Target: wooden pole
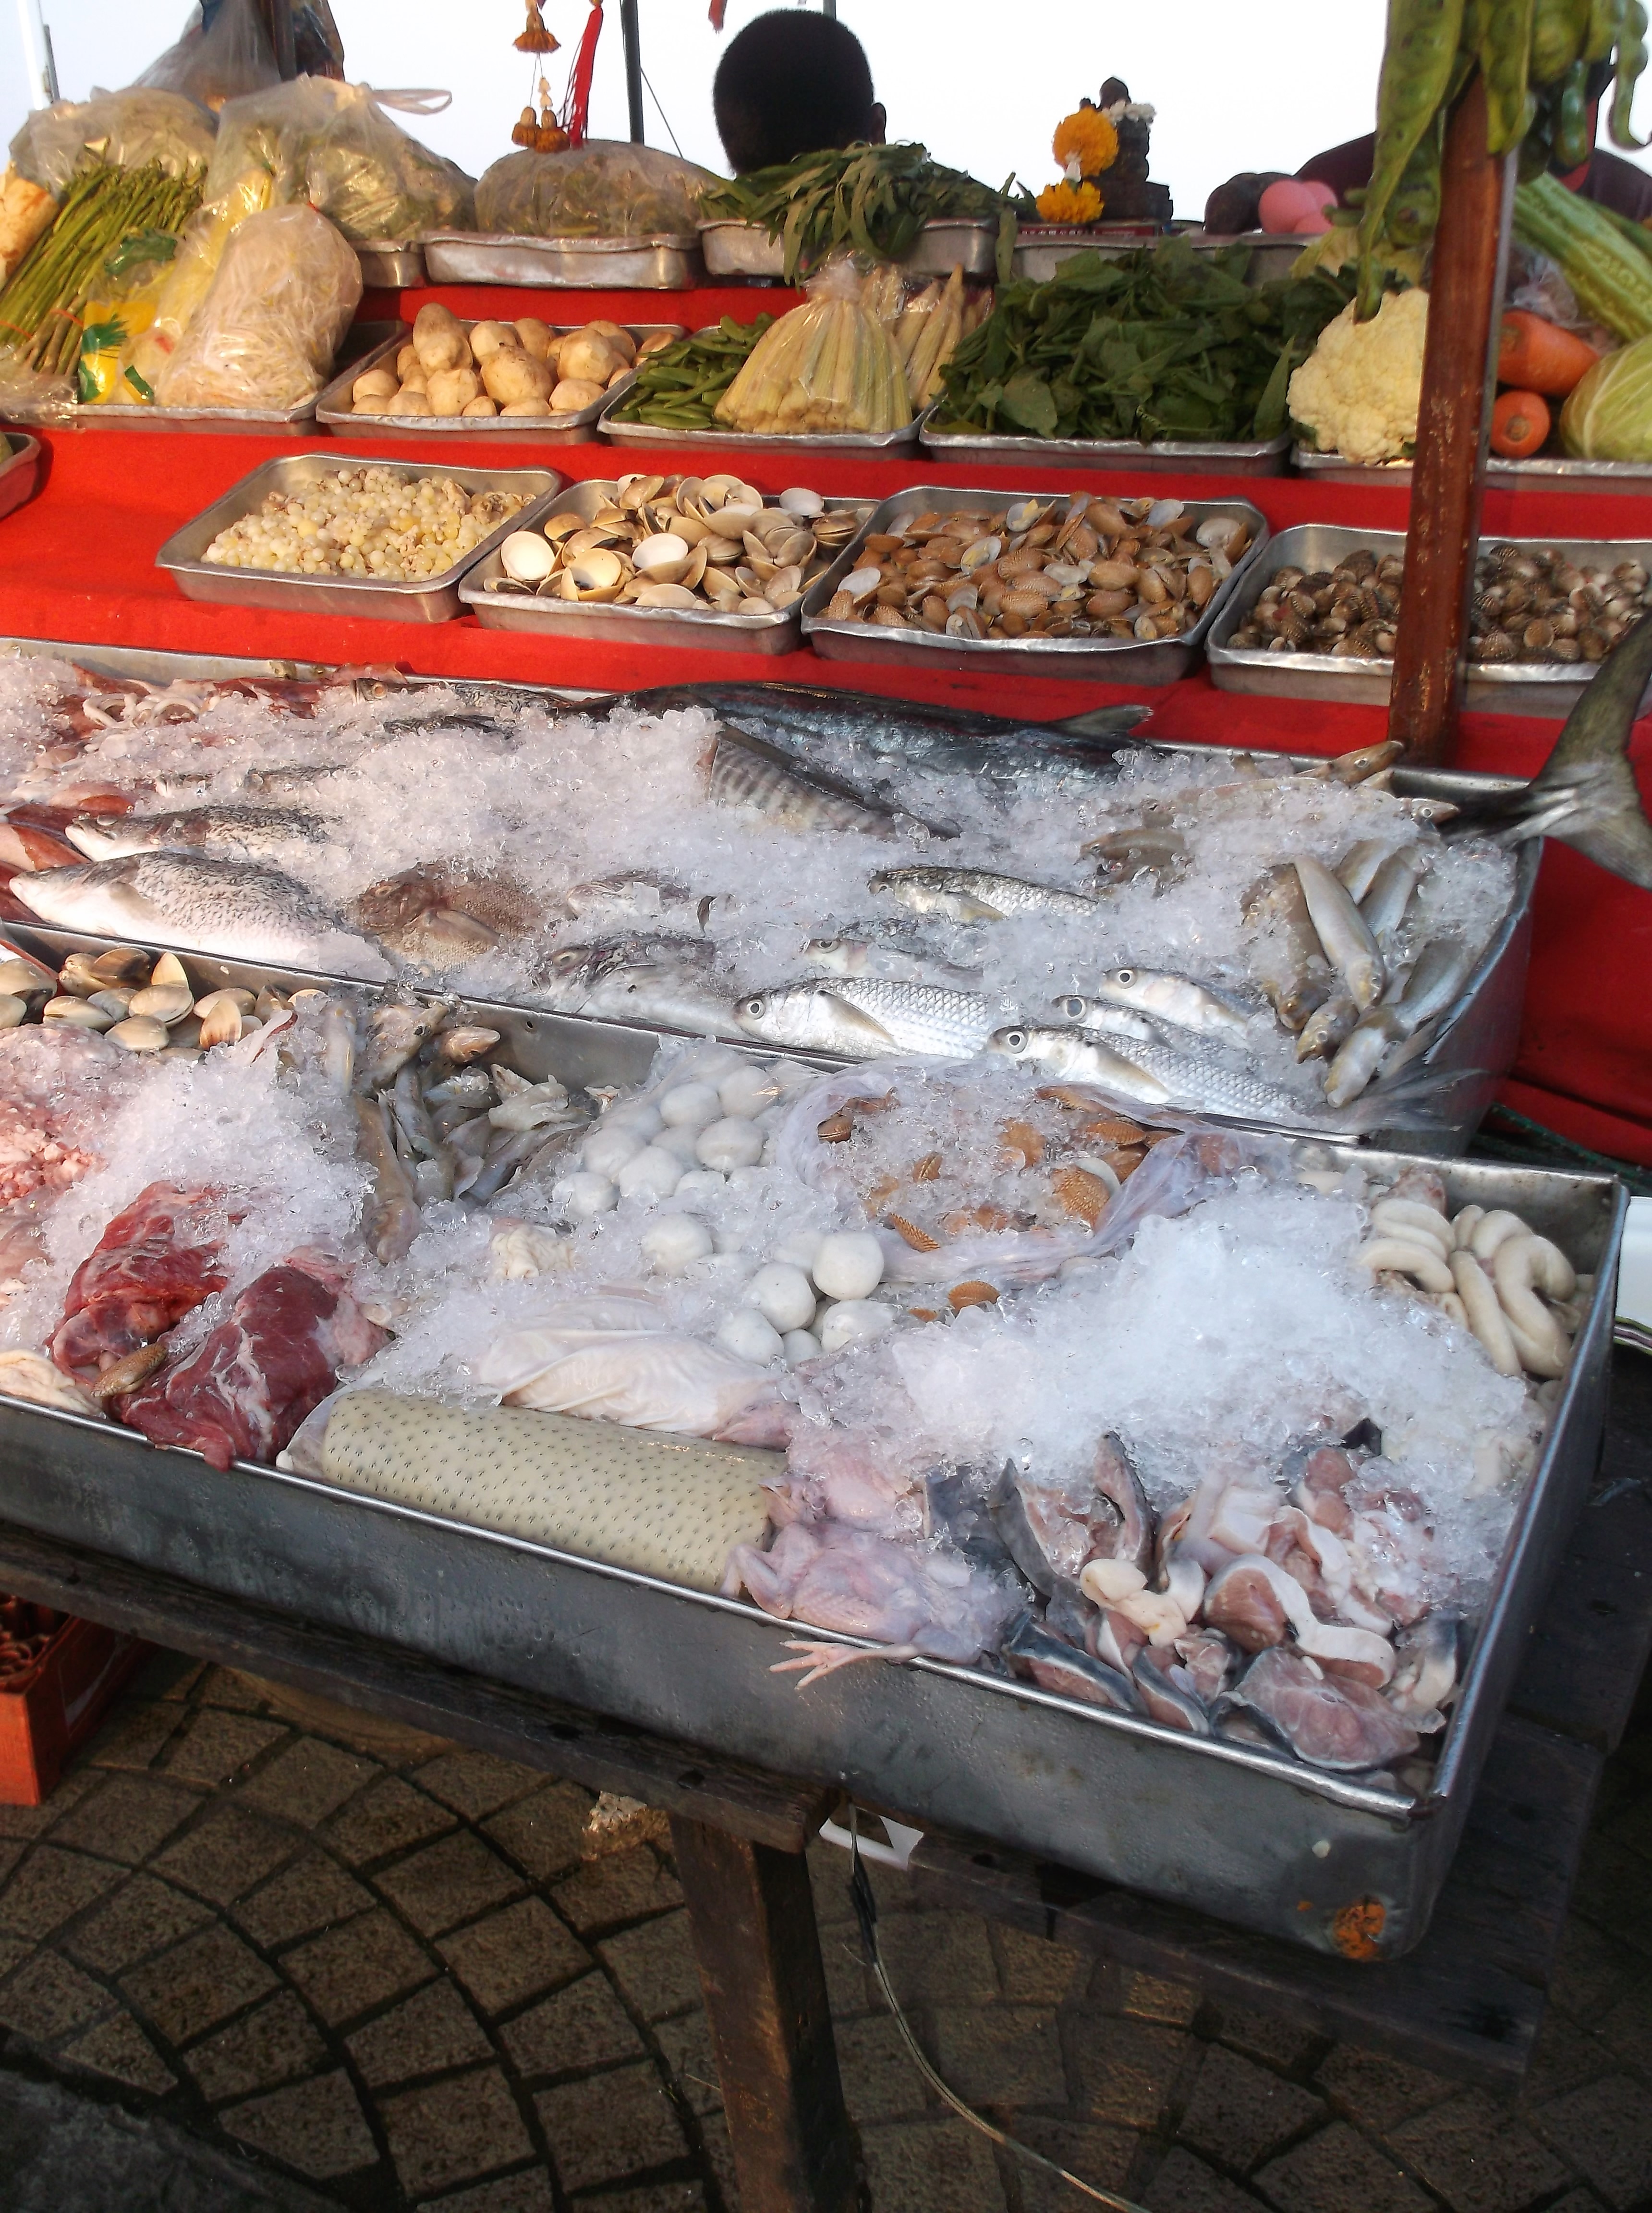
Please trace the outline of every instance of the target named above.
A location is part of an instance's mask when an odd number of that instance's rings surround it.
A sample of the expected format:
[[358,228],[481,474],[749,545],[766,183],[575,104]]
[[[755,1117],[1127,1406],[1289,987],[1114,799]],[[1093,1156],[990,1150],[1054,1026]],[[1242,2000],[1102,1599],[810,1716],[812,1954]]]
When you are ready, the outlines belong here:
[[1406,745],[1417,764],[1449,764],[1454,752],[1469,607],[1484,487],[1485,443],[1497,355],[1491,339],[1506,269],[1515,156],[1494,158],[1487,152],[1485,89],[1478,70],[1448,119],[1405,556],[1405,569],[1393,674],[1389,735]]

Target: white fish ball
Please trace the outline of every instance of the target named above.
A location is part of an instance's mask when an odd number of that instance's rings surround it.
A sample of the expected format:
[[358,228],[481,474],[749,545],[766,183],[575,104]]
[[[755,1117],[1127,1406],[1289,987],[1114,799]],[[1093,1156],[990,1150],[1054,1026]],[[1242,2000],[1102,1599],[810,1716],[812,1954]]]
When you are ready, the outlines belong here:
[[612,1107],[603,1118],[600,1126],[603,1131],[622,1129],[645,1142],[658,1133],[665,1125],[656,1106],[645,1100]]
[[576,1222],[591,1220],[616,1206],[619,1194],[616,1186],[607,1177],[590,1171],[574,1174],[560,1182],[557,1189],[568,1219]]
[[765,1143],[763,1134],[747,1119],[728,1118],[711,1123],[698,1133],[696,1156],[702,1165],[727,1173],[755,1165],[760,1158]]
[[716,1171],[695,1167],[684,1176],[674,1196],[680,1199],[699,1198],[714,1198],[721,1194],[726,1187],[724,1176]]
[[703,1128],[719,1119],[723,1112],[716,1087],[710,1082],[691,1082],[676,1086],[662,1094],[655,1103],[664,1123],[669,1126]]
[[753,1119],[772,1105],[779,1095],[779,1087],[771,1074],[754,1063],[745,1064],[723,1078],[717,1089],[724,1114],[729,1117]]
[[783,1355],[789,1366],[797,1366],[820,1356],[822,1349],[819,1341],[808,1328],[800,1328],[786,1332],[782,1340]]
[[822,1351],[830,1354],[854,1342],[873,1338],[881,1335],[895,1320],[894,1308],[863,1299],[845,1299],[830,1308],[821,1320],[819,1333]]
[[833,1299],[856,1302],[864,1301],[882,1280],[885,1263],[881,1247],[875,1235],[863,1232],[841,1232],[825,1236],[813,1262],[812,1273],[820,1290]]
[[781,1336],[755,1308],[741,1307],[725,1321],[716,1334],[718,1344],[736,1356],[765,1365],[782,1357],[783,1350]]
[[825,1232],[802,1230],[792,1233],[772,1247],[771,1256],[773,1260],[788,1263],[808,1273],[812,1273],[814,1261],[825,1240]]
[[679,1160],[686,1170],[694,1168],[699,1162],[697,1149],[702,1132],[694,1127],[673,1126],[661,1129],[650,1141],[656,1149],[668,1152]]
[[677,1276],[696,1261],[707,1257],[712,1251],[712,1237],[704,1223],[689,1215],[674,1212],[665,1215],[645,1231],[640,1241],[642,1252],[658,1274]]
[[611,1129],[600,1126],[586,1139],[581,1153],[582,1165],[591,1173],[604,1178],[613,1178],[619,1169],[644,1149],[645,1137],[625,1129]]
[[621,1197],[660,1199],[674,1194],[684,1174],[684,1164],[672,1154],[649,1145],[620,1167],[615,1180]]
[[746,1302],[757,1308],[782,1333],[805,1330],[814,1314],[815,1303],[814,1290],[803,1270],[783,1262],[771,1262],[759,1269],[746,1289]]

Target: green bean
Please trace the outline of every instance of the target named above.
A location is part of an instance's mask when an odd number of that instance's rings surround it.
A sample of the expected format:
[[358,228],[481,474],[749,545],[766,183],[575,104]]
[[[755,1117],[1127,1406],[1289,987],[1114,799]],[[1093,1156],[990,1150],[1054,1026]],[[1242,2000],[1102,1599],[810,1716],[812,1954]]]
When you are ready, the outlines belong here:
[[1580,58],[1572,67],[1560,89],[1554,142],[1556,155],[1565,169],[1575,169],[1589,161],[1592,149],[1589,127],[1591,118],[1587,96],[1588,63]]
[[1639,150],[1643,143],[1635,138],[1632,129],[1632,106],[1636,85],[1647,64],[1648,15],[1641,0],[1627,0],[1619,31],[1618,58],[1610,122],[1610,136],[1618,147]]
[[[1379,87],[1375,157],[1360,228],[1358,315],[1368,320],[1380,305],[1381,287],[1374,248],[1384,229],[1388,206],[1418,145],[1443,102],[1452,76],[1463,21],[1464,0],[1389,0],[1387,40]],[[1493,18],[1524,5],[1528,14],[1533,0],[1519,0],[1509,10],[1491,9]]]
[[1588,0],[1535,0],[1529,60],[1529,82],[1540,88],[1558,84],[1564,78],[1578,59],[1589,29]]
[[1519,143],[1531,123],[1533,108],[1528,86],[1535,17],[1535,0],[1495,0],[1483,11],[1479,52],[1486,95],[1488,150],[1496,156],[1505,153]]

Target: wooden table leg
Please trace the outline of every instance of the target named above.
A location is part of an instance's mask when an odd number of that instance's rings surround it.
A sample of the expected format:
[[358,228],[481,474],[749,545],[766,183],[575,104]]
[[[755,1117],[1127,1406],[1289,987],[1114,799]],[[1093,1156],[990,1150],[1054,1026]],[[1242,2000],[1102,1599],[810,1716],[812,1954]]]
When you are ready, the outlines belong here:
[[695,1949],[713,2038],[742,2204],[754,2213],[851,2213],[857,2191],[854,2139],[843,2098],[808,1868],[802,1853],[783,1851],[674,1814],[671,1824],[676,1869],[688,1902]]

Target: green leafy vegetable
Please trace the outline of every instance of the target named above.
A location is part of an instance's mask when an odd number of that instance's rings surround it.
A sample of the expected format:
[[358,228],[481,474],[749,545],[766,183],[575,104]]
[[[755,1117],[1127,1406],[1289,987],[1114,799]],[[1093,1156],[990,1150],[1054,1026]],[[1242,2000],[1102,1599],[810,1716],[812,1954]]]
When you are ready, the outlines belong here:
[[693,334],[659,351],[643,363],[629,393],[612,412],[612,418],[675,429],[718,430],[724,427],[716,420],[715,408],[760,338],[774,323],[774,316],[763,313],[750,325],[739,324],[726,315],[718,326]]
[[924,224],[933,220],[991,220],[998,224],[997,271],[1000,282],[1009,279],[1015,225],[1013,204],[1005,194],[931,161],[923,145],[906,143],[877,146],[863,143],[813,153],[713,186],[702,201],[702,220],[737,220],[759,225],[785,244],[784,277],[789,281],[836,247],[850,247],[875,259],[900,261],[910,253]]

